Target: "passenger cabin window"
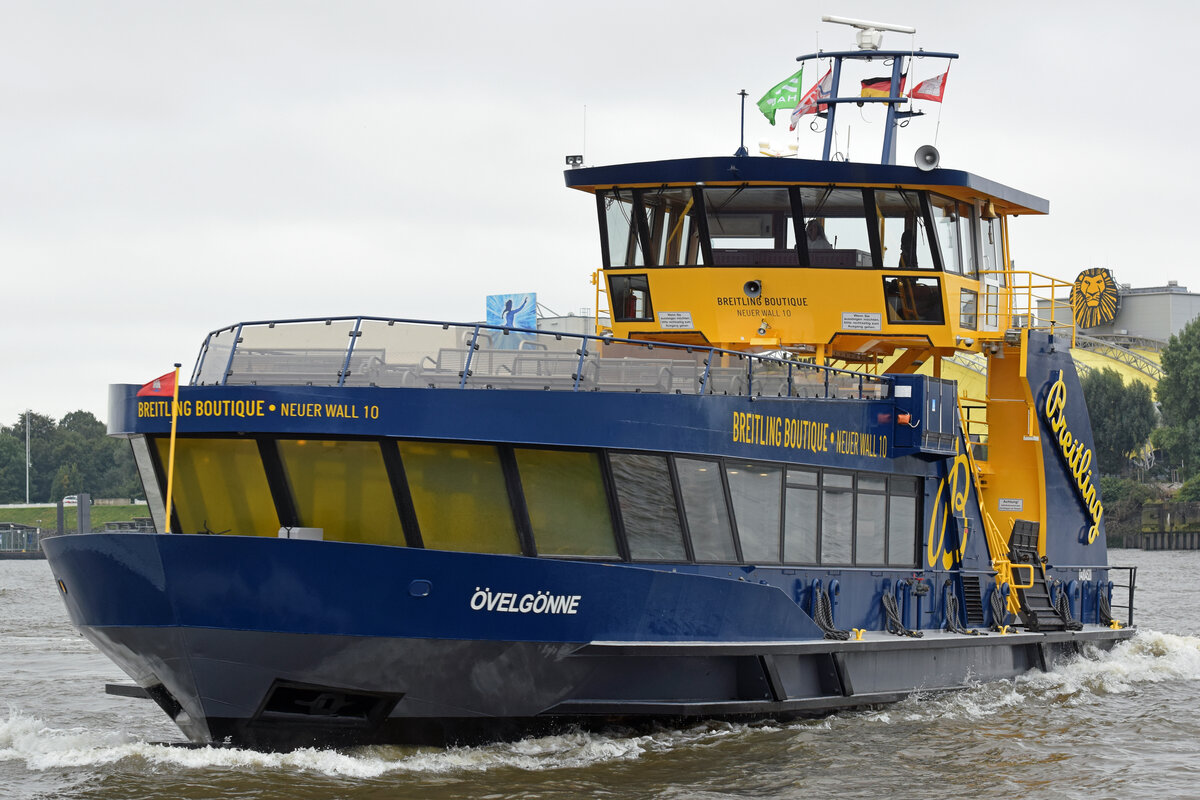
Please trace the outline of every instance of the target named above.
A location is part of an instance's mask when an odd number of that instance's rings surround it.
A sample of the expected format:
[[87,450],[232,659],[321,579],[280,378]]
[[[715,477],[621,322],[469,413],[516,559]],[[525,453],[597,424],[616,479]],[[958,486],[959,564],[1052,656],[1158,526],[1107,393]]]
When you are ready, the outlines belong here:
[[652,561],[683,560],[687,557],[666,456],[645,454],[612,453],[609,457],[618,502],[631,557],[635,560]]
[[786,474],[784,560],[790,563],[817,563],[817,539],[820,528],[818,515],[819,505],[818,491],[819,473],[813,469],[789,468]]
[[[182,437],[176,441],[172,506],[179,524],[171,529],[181,533],[228,533],[236,535],[277,536],[280,523],[257,442],[252,439],[197,439]],[[160,437],[155,439],[159,461],[164,467],[168,464],[169,438]]]
[[379,443],[375,441],[280,440],[277,444],[300,526],[323,529],[323,538],[342,541],[401,546],[406,543],[395,499]]
[[516,530],[502,464],[497,447],[484,445],[426,442],[400,442],[398,445],[424,546],[429,549],[514,554],[522,553]]
[[738,561],[724,490],[719,462],[687,458],[675,458],[675,464],[686,521],[696,560],[703,562],[725,562]]
[[[634,562],[689,562],[914,568],[919,560],[922,480],[916,477],[711,457],[437,442],[183,437],[177,441],[174,506],[180,532],[276,536],[282,524],[320,527],[326,540],[402,545],[419,531],[423,547],[442,550],[618,560],[626,555]],[[160,483],[168,453],[167,437],[155,437],[140,464],[153,473],[147,482]]]
[[517,448],[514,452],[536,548],[538,555],[617,558],[618,550],[598,454],[594,452],[577,452]]
[[729,462],[725,464],[736,523],[744,560],[751,563],[772,564],[780,562],[780,526],[782,470],[781,466],[754,462]]

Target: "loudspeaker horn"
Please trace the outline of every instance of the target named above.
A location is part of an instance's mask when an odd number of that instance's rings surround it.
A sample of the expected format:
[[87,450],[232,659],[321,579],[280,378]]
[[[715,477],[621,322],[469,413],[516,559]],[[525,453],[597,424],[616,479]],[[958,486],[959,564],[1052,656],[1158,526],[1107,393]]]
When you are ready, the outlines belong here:
[[924,145],[917,149],[914,155],[914,160],[917,167],[923,171],[929,171],[937,168],[940,162],[940,154],[936,147],[932,145]]
[[756,298],[760,296],[762,290],[761,281],[757,280],[749,280],[744,285],[743,290],[745,295],[750,298]]

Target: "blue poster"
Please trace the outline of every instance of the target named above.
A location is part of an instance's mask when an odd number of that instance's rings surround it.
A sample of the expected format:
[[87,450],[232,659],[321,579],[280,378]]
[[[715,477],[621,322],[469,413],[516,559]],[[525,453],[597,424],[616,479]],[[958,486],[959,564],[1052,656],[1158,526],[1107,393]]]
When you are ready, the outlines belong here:
[[[537,329],[537,310],[536,293],[517,293],[512,294],[489,295],[486,299],[486,321],[490,325],[533,330]],[[510,335],[510,336],[493,336],[493,347],[500,349],[518,349],[522,340],[533,337],[528,336]]]

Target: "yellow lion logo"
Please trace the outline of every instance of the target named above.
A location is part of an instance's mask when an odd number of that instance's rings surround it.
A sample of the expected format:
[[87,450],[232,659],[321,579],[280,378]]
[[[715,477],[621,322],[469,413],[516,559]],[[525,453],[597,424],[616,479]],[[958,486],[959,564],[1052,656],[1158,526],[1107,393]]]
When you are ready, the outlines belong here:
[[1115,319],[1119,303],[1118,287],[1112,277],[1111,271],[1104,268],[1091,268],[1079,273],[1074,282],[1070,297],[1074,320],[1077,326],[1083,328],[1090,328],[1109,323]]

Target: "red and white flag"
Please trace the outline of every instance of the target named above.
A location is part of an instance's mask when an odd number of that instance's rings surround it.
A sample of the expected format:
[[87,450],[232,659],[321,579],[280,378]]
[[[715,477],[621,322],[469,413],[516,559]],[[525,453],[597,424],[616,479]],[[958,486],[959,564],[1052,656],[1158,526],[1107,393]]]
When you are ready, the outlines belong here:
[[911,91],[908,96],[913,99],[920,99],[942,103],[948,74],[948,69],[945,73],[923,81],[916,85]]
[[175,372],[171,371],[143,385],[135,395],[139,397],[149,396],[174,397],[175,381]]
[[789,130],[794,131],[800,118],[804,115],[827,111],[828,105],[820,102],[831,97],[832,89],[832,70],[830,69],[800,100],[798,104],[791,114]]

